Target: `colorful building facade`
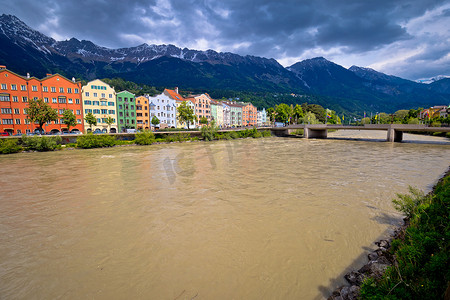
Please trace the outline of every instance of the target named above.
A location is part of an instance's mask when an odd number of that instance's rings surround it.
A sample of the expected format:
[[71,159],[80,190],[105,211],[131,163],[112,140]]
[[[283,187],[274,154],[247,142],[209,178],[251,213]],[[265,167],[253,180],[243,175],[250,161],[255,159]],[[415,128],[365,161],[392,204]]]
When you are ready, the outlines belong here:
[[136,100],[134,94],[127,91],[122,91],[117,93],[117,114],[118,126],[119,132],[126,132],[127,129],[136,129],[136,125],[137,121],[136,116]]
[[149,101],[150,119],[150,123],[154,116],[159,119],[159,124],[155,127],[162,128],[176,128],[177,124],[176,123],[176,104],[174,99],[163,92],[160,94],[153,97],[147,96]]
[[205,117],[208,122],[208,124],[211,120],[211,99],[208,94],[204,93],[205,94],[197,95],[188,98],[195,104],[196,112],[198,119],[200,123],[201,118]]
[[62,115],[65,110],[72,110],[76,117],[77,121],[77,125],[69,129],[76,131],[82,131],[84,126],[81,98],[81,83],[75,81],[75,79],[70,80],[58,74],[48,74],[42,79],[28,76],[21,76],[11,71],[7,70],[5,66],[0,66],[0,132],[7,132],[11,135],[16,134],[23,134],[38,131],[38,125],[29,122],[27,113],[28,103],[29,99],[42,99],[54,109],[58,112],[58,120],[43,125],[43,131],[52,133],[67,131],[67,125],[63,124]]
[[143,96],[138,96],[140,97],[136,97],[136,128],[139,130],[146,130],[150,129],[150,120],[149,103],[147,98]]
[[242,107],[242,122],[243,126],[256,126],[257,124],[257,108],[251,103],[241,103]]
[[[86,121],[85,124],[85,131],[93,130],[94,131],[98,130],[105,133],[108,132],[114,133],[118,132],[117,123],[117,116],[116,93],[113,87],[112,87],[100,80],[96,79],[88,83],[82,87],[82,95],[83,111],[85,116],[89,113],[93,114],[97,121],[97,125],[93,125],[92,129]],[[114,122],[110,126],[107,122],[108,117],[112,118]]]
[[220,127],[224,127],[224,118],[223,107],[222,103],[219,102],[214,100],[211,100],[210,104],[211,106],[211,119],[215,121],[216,125]]

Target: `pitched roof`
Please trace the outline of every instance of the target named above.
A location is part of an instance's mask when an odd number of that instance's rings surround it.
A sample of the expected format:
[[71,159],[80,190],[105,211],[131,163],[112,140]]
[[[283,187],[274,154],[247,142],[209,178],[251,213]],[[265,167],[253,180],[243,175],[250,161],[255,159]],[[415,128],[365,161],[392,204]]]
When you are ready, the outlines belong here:
[[183,100],[183,97],[178,93],[174,90],[165,89],[164,92],[166,95],[175,100]]

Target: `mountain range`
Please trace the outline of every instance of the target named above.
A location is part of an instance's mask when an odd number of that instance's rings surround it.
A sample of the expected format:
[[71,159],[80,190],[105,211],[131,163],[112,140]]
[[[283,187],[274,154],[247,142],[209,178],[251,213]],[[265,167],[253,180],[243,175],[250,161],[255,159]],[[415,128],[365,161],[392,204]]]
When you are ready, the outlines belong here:
[[3,14],[0,18],[0,64],[6,65],[8,69],[23,75],[28,73],[39,78],[48,73],[59,73],[69,78],[74,77],[87,80],[118,77],[141,84],[163,87],[172,87],[177,86],[183,89],[194,89],[208,91],[220,90],[269,92],[274,93],[291,93],[315,96],[333,103],[333,108],[338,110],[355,111],[367,110],[392,112],[396,110],[437,105],[448,105],[450,101],[450,78],[444,78],[429,84],[420,83],[381,73],[371,69],[354,66],[347,69],[321,57],[305,60],[286,68],[273,59],[248,55],[244,56],[227,52],[223,53],[211,50],[203,51],[179,48],[173,45],[150,45],[144,44],[129,48],[111,49],[99,46],[91,42],[74,38],[64,41],[57,41],[31,28],[15,16]]

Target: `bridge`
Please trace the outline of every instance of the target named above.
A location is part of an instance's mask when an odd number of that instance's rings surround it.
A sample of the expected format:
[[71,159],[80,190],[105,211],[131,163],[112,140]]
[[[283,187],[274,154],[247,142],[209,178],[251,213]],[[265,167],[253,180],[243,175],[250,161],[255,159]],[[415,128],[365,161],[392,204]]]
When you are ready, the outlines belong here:
[[302,129],[304,130],[304,137],[308,139],[313,138],[327,138],[328,129],[341,130],[383,130],[387,131],[387,142],[402,142],[404,132],[450,132],[450,127],[428,127],[424,125],[404,124],[366,124],[363,126],[357,126],[334,124],[298,124],[296,125],[291,125],[284,127],[274,127],[269,129],[277,136],[286,136],[295,130]]

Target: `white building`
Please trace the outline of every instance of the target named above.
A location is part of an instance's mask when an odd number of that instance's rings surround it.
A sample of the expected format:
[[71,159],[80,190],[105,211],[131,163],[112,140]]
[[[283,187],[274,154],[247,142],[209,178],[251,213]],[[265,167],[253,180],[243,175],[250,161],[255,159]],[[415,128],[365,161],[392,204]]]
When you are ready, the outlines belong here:
[[152,121],[153,117],[157,117],[160,122],[156,127],[163,128],[171,127],[176,128],[177,124],[176,123],[176,105],[175,100],[163,93],[160,94],[153,97],[147,96],[149,102],[150,118],[150,122]]
[[257,112],[257,126],[263,126],[268,125],[267,120],[267,115],[264,107],[263,110]]
[[226,127],[230,127],[231,125],[231,119],[230,114],[231,116],[231,110],[229,105],[224,102],[218,102],[222,105],[223,115],[223,126]]

